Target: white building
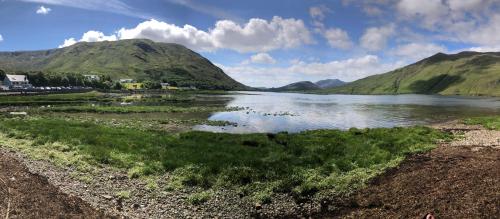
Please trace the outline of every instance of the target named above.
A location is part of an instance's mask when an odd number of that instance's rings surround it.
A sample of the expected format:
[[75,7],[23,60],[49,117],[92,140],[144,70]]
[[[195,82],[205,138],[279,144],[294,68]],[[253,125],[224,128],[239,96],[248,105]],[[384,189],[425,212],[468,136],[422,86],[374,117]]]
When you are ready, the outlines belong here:
[[89,80],[90,81],[99,81],[100,79],[101,78],[97,75],[84,75],[85,79]]
[[4,86],[9,88],[10,89],[16,89],[31,88],[32,86],[29,82],[29,81],[26,75],[6,75],[3,82]]
[[119,79],[120,83],[133,83],[136,81],[132,79],[120,79],[120,81]]

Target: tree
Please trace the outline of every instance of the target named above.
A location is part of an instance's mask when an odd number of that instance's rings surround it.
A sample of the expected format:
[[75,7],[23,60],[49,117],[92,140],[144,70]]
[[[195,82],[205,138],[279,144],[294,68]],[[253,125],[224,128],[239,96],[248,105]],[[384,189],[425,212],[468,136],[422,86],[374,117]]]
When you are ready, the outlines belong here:
[[112,89],[117,90],[121,90],[123,88],[121,84],[122,83],[116,82],[115,83],[112,87]]
[[6,76],[6,73],[2,70],[0,68],[0,81],[3,81]]

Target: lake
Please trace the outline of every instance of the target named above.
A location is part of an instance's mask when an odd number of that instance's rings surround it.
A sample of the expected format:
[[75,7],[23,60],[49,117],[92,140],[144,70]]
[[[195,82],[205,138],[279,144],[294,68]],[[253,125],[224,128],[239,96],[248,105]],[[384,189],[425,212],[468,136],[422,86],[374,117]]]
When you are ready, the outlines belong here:
[[227,121],[238,124],[234,126],[216,126],[200,125],[193,128],[197,130],[217,132],[240,133],[269,132],[298,132],[306,130],[325,129],[348,129],[352,127],[361,128],[392,127],[401,126],[424,125],[473,116],[498,115],[500,111],[500,98],[444,96],[432,95],[323,95],[288,93],[256,92],[239,92],[223,97],[232,99],[227,102],[227,107],[238,107],[244,110],[225,112],[220,112],[212,114],[209,119]]

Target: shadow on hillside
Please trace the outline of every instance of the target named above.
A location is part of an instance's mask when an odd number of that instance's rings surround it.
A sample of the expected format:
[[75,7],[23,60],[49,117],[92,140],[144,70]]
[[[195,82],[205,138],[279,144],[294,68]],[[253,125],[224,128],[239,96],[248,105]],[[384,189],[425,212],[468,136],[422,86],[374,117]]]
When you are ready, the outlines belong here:
[[466,79],[460,76],[451,76],[447,74],[442,74],[437,76],[436,76],[427,80],[420,80],[413,83],[408,87],[415,93],[425,94],[434,93],[438,93],[446,89],[450,86],[464,81]]

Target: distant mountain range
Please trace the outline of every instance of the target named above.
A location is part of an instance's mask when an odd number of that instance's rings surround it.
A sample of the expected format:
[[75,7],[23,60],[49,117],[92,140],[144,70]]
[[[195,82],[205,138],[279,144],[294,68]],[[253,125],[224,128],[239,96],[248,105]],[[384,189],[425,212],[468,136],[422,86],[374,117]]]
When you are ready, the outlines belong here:
[[461,52],[461,53],[451,55],[439,53],[416,63],[407,66],[384,74],[376,75],[361,79],[342,86],[329,89],[319,90],[316,93],[368,94],[405,94],[409,93],[426,94],[459,95],[477,96],[481,95],[494,96],[500,96],[500,53]]
[[157,43],[150,40],[138,39],[109,42],[96,42],[92,43],[82,42],[66,48],[38,51],[8,52],[0,52],[0,68],[9,73],[26,73],[32,71],[41,71],[48,74],[74,73],[81,74],[92,74],[108,76],[115,80],[122,78],[129,78],[137,80],[149,80],[174,82],[180,86],[194,86],[203,89],[244,90],[249,88],[234,80],[207,59],[195,52],[181,45],[164,43]]
[[268,90],[273,91],[279,92],[292,91],[310,91],[315,90],[328,89],[340,86],[345,84],[347,83],[337,79],[325,79],[327,80],[322,80],[315,83],[308,81],[303,81],[294,83],[281,87],[268,89]]

